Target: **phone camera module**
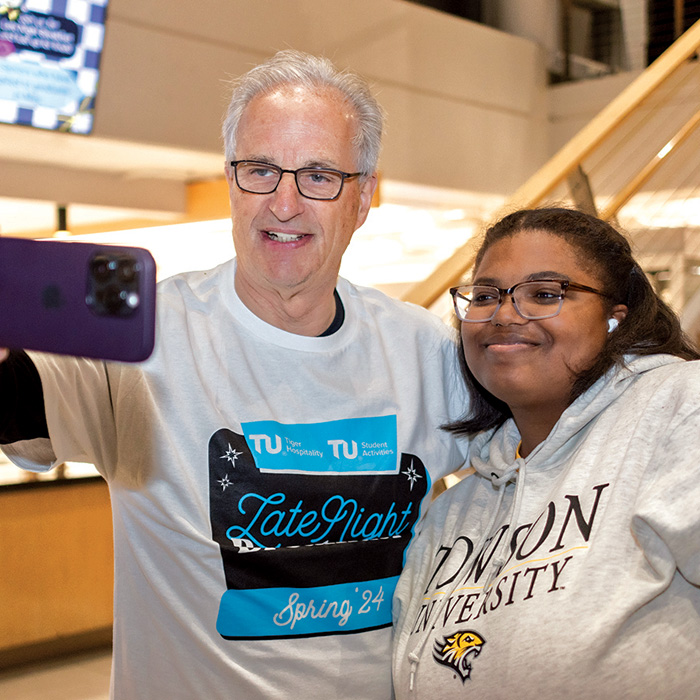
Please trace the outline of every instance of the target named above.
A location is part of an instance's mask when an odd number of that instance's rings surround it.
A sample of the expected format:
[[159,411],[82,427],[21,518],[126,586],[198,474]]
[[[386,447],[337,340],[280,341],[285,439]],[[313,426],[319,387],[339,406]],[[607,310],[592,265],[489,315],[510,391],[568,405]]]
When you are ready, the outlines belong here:
[[133,315],[137,310],[140,304],[139,284],[141,267],[139,261],[130,254],[104,252],[94,256],[89,263],[88,285],[86,301],[90,309],[99,316],[125,317]]

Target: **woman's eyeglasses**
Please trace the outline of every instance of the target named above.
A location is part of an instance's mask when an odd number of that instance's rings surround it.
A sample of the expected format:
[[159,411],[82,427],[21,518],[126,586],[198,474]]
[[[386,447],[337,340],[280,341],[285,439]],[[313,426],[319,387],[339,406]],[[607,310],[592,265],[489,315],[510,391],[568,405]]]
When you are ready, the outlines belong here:
[[516,311],[522,318],[529,320],[539,320],[553,317],[560,313],[567,290],[573,290],[592,293],[602,296],[609,296],[599,290],[564,280],[547,279],[543,280],[519,282],[506,290],[490,285],[462,285],[450,289],[454,304],[455,312],[461,322],[486,322],[492,319],[507,297],[510,296]]

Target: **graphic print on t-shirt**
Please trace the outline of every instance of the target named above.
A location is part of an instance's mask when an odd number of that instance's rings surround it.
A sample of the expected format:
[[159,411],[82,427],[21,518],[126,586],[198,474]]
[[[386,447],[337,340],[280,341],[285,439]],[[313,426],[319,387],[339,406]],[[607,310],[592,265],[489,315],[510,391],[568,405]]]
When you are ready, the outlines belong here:
[[268,420],[242,424],[243,435],[222,428],[212,435],[209,444],[210,514],[213,537],[220,547],[227,588],[220,602],[216,630],[226,639],[287,638],[352,633],[391,625],[391,600],[422,501],[430,486],[429,477],[420,458],[398,452],[396,415],[303,424],[283,424]]

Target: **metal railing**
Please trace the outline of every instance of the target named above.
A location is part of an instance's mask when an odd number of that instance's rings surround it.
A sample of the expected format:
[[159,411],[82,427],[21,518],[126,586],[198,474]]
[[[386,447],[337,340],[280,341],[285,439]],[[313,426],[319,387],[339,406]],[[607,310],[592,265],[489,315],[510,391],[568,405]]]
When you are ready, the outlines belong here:
[[[553,202],[573,205],[608,219],[617,219],[628,232],[638,232],[636,246],[652,278],[671,296],[678,311],[700,286],[700,223],[694,228],[679,215],[671,225],[658,223],[651,225],[638,211],[668,211],[669,203],[677,213],[696,199],[700,216],[700,83],[700,61],[696,55],[700,46],[700,22],[697,22],[521,186],[507,202],[504,211],[534,207]],[[414,285],[404,296],[404,300],[428,307],[451,286],[461,281],[472,265],[478,242],[470,238],[424,280]],[[680,273],[683,281],[669,282]]]

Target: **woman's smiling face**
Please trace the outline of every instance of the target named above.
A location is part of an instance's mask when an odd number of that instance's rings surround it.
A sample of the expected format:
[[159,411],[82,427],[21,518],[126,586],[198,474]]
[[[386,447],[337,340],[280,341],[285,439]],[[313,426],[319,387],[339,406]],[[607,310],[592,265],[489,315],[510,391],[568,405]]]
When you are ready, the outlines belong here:
[[[568,289],[558,316],[540,320],[527,320],[516,312],[510,296],[506,297],[492,320],[478,323],[462,323],[461,331],[467,365],[479,383],[493,395],[508,404],[517,422],[519,410],[539,411],[556,421],[568,404],[571,390],[577,373],[591,366],[605,344],[609,318],[624,319],[626,308],[620,305],[610,309],[604,296]],[[497,241],[488,248],[475,272],[473,284],[486,284],[506,289],[520,282],[539,279],[560,279],[602,290],[602,283],[592,267],[582,263],[582,253],[561,237],[541,231],[524,230]]]

